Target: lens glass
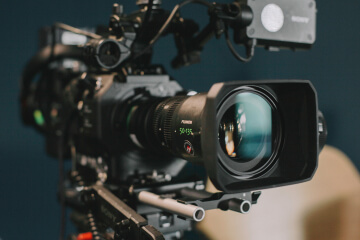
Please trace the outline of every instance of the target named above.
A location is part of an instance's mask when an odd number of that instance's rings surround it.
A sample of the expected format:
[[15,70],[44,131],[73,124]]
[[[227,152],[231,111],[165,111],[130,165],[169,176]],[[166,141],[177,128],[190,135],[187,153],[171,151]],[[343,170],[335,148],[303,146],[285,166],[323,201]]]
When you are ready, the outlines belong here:
[[232,103],[222,116],[219,125],[219,143],[225,154],[231,159],[237,162],[247,162],[255,159],[262,160],[269,159],[272,153],[272,109],[269,103],[264,98],[257,94],[249,92],[243,92],[238,94],[232,99]]

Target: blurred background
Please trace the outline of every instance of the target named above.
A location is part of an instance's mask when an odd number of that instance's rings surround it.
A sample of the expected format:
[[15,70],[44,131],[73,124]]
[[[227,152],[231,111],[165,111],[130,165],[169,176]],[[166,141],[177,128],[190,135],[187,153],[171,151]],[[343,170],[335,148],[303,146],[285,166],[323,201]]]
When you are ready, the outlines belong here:
[[[78,27],[95,26],[99,24],[107,24],[113,1],[105,0],[88,1],[82,0],[23,1],[18,0],[0,2],[0,21],[2,33],[1,48],[2,56],[0,62],[1,75],[0,86],[0,158],[1,162],[0,177],[0,239],[56,239],[59,231],[60,209],[57,200],[58,161],[45,156],[44,138],[33,129],[24,127],[21,122],[19,111],[19,77],[26,62],[38,49],[38,40],[37,36],[39,28],[58,21]],[[161,39],[155,45],[154,63],[163,64],[173,78],[177,79],[184,88],[200,91],[207,91],[214,82],[237,80],[278,79],[310,79],[318,92],[319,106],[327,120],[329,134],[327,143],[340,149],[350,158],[359,170],[360,166],[359,150],[360,123],[360,43],[360,16],[360,1],[355,0],[345,1],[327,0],[329,1],[317,1],[317,39],[311,51],[294,52],[290,51],[270,52],[257,48],[252,62],[244,64],[235,59],[229,51],[223,37],[219,40],[213,39],[204,48],[201,63],[177,70],[171,69],[169,61],[177,54],[172,35]],[[195,4],[181,10],[183,17],[194,18],[202,27],[207,23],[208,17],[205,9]],[[131,1],[117,1],[123,5],[126,13],[136,10],[135,0]],[[179,1],[163,1],[163,8],[170,9]],[[68,231],[72,231],[70,225]]]

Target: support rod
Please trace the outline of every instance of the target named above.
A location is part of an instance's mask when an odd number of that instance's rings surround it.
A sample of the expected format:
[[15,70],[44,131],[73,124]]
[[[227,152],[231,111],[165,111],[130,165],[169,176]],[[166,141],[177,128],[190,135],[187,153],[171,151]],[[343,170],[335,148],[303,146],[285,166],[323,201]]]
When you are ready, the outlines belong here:
[[174,213],[183,217],[191,219],[198,222],[203,220],[205,216],[205,211],[203,208],[190,204],[185,204],[181,203],[176,200],[169,198],[163,198],[160,196],[146,191],[142,191],[138,194],[138,198],[140,202],[156,207],[169,212]]

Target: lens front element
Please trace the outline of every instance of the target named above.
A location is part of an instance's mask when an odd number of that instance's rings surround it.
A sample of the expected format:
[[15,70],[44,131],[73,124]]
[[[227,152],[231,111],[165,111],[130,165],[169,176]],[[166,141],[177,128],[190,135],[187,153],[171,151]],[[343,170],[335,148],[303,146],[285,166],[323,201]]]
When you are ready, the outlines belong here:
[[269,104],[263,98],[256,94],[247,92],[238,94],[235,99],[235,103],[227,110],[220,121],[219,130],[219,138],[220,144],[225,153],[232,159],[236,161],[248,161],[258,157],[270,157],[271,153],[272,125],[272,110]]
[[274,136],[273,129],[273,109],[267,100],[263,97],[255,92],[241,91],[230,96],[224,103],[220,109],[218,115],[220,120],[218,132],[219,144],[223,153],[220,154],[223,163],[229,169],[242,175],[245,173],[249,174],[261,171],[267,164],[272,155],[273,143]]

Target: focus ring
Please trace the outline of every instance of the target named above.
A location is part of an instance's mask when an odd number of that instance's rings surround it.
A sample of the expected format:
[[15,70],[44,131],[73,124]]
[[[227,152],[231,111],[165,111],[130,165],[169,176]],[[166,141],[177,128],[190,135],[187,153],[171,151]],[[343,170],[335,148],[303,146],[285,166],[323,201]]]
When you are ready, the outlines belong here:
[[176,109],[180,104],[182,102],[174,100],[174,102],[170,103],[168,108],[167,111],[166,117],[164,121],[164,138],[166,143],[169,148],[171,148],[172,138],[172,130],[171,123]]
[[163,134],[160,134],[164,131],[163,130],[161,122],[162,119],[161,118],[164,108],[171,99],[167,99],[160,103],[159,103],[155,109],[154,116],[153,127],[153,131],[154,135],[159,142],[163,145],[165,144],[165,140]]
[[179,105],[188,97],[186,96],[180,96],[174,98],[168,99],[159,104],[156,109],[154,115],[154,122],[153,127],[154,133],[157,138],[161,143],[163,145],[170,149],[171,149],[172,145],[172,130],[173,132],[172,123],[174,113]]

